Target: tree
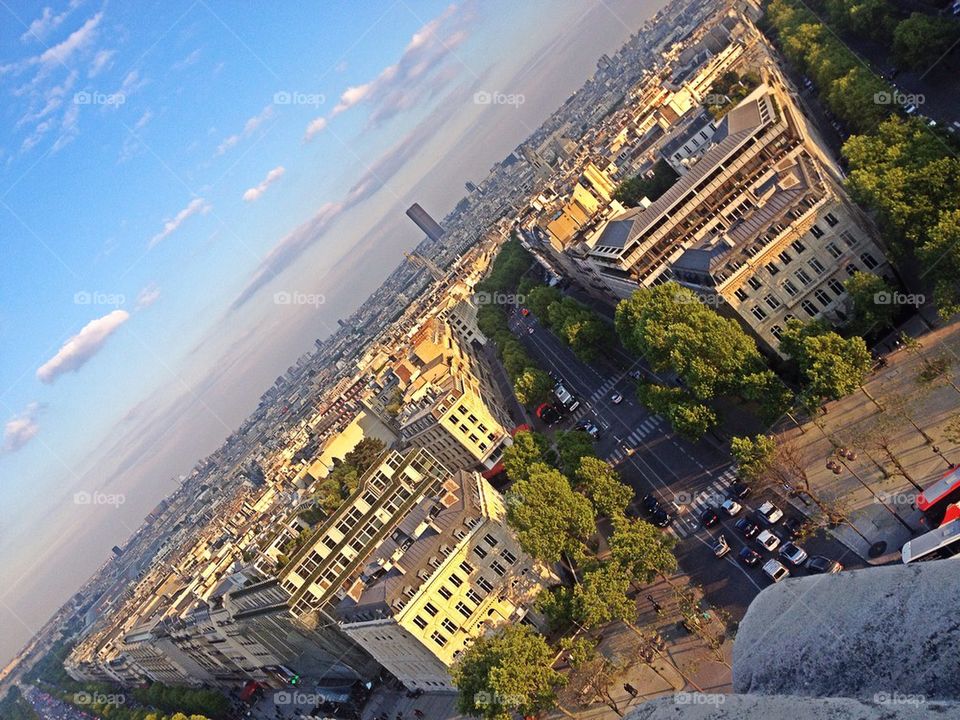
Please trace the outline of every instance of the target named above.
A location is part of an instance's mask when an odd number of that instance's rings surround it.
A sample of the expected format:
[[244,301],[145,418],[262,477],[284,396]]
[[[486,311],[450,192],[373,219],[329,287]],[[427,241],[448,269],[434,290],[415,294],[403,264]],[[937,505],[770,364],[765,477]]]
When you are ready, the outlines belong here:
[[566,587],[558,586],[538,594],[535,603],[536,610],[546,616],[551,632],[561,632],[567,629],[573,621],[573,591]]
[[763,477],[769,469],[776,455],[776,441],[772,438],[761,433],[752,438],[748,437],[734,437],[731,441],[731,453],[737,463],[738,473],[744,480],[755,481]]
[[890,327],[893,323],[896,308],[893,304],[893,290],[885,280],[876,274],[858,271],[844,282],[844,286],[853,304],[853,318],[850,324],[851,330],[860,335],[877,333]]
[[544,458],[549,446],[547,439],[541,434],[531,431],[520,431],[514,435],[512,445],[505,449],[503,455],[503,464],[508,477],[515,482],[527,479],[530,468],[537,463],[545,463]]
[[561,674],[552,669],[553,653],[543,638],[526,625],[507,625],[492,635],[478,637],[465,651],[458,663],[450,670],[459,692],[458,705],[459,712],[492,720],[508,720],[514,712],[524,716],[535,715],[549,710],[556,706],[556,692],[565,682]]
[[525,551],[546,563],[554,563],[564,558],[571,562],[584,557],[586,540],[595,532],[595,517],[589,500],[573,491],[566,477],[556,470],[542,463],[536,463],[528,469],[526,477],[514,483],[507,495],[507,517]]
[[573,596],[574,615],[581,624],[588,628],[594,628],[618,620],[632,623],[636,617],[636,607],[634,602],[628,595],[631,582],[631,578],[627,570],[617,563],[613,562],[604,564],[592,571],[585,574],[583,582],[575,588]]
[[616,189],[613,195],[613,199],[628,207],[637,206],[644,197],[653,202],[665,193],[676,181],[679,177],[670,165],[661,159],[656,163],[647,176],[635,176],[621,183]]
[[666,417],[675,431],[679,434],[693,441],[700,439],[710,428],[716,426],[719,421],[715,412],[705,404],[694,400],[686,390],[652,383],[640,383],[637,388],[638,399],[652,412]]
[[667,579],[677,570],[677,562],[672,550],[675,542],[672,537],[661,532],[651,524],[642,520],[623,517],[614,520],[614,532],[609,541],[612,558],[617,565],[625,569],[634,582],[649,583],[658,576]]
[[559,431],[553,436],[555,441],[560,460],[560,469],[569,476],[574,474],[579,467],[582,458],[595,457],[592,439],[589,434],[581,430]]
[[597,515],[610,518],[622,517],[633,496],[633,490],[621,481],[618,473],[605,461],[595,457],[587,456],[581,458],[574,474],[575,487],[589,498]]
[[824,400],[836,400],[860,388],[874,404],[879,405],[863,386],[867,375],[872,367],[872,358],[862,338],[858,336],[845,339],[833,331],[827,331],[821,326],[813,323],[805,325],[800,321],[793,319],[788,321],[781,337],[780,349],[796,361],[803,377],[807,393],[813,401],[818,403]]
[[943,56],[960,38],[960,25],[953,19],[935,17],[923,13],[915,12],[908,18],[897,24],[893,34],[893,51],[898,65],[913,69],[927,70]]
[[514,392],[519,402],[528,407],[533,407],[549,400],[553,386],[553,381],[547,373],[535,367],[529,366],[514,380]]

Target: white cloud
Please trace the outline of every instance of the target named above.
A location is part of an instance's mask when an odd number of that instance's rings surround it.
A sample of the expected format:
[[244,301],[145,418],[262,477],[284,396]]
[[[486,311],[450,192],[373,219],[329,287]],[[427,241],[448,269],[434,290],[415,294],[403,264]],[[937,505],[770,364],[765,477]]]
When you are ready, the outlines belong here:
[[241,141],[249,137],[266,121],[273,117],[274,111],[272,106],[268,104],[259,114],[252,117],[246,121],[242,132],[230,136],[223,140],[217,149],[217,155],[221,155],[235,146]]
[[160,299],[161,294],[160,287],[155,283],[151,282],[140,291],[137,296],[135,305],[136,309],[144,309],[153,305],[156,301]]
[[129,312],[118,309],[92,321],[82,328],[79,333],[67,340],[54,356],[35,371],[37,379],[46,384],[52,383],[60,376],[68,372],[76,372],[102,348],[109,337],[124,323],[129,319]]
[[148,244],[148,248],[152,248],[164,240],[177,230],[185,220],[194,215],[199,213],[206,214],[211,209],[211,205],[202,198],[194,198],[180,211],[172,218],[166,220],[162,231],[151,238]]
[[40,16],[31,22],[27,31],[22,34],[20,38],[22,42],[43,41],[52,31],[59,27],[69,14],[73,8],[72,6],[60,14],[55,13],[50,7],[44,7]]
[[31,64],[37,62],[46,66],[65,63],[74,53],[90,44],[93,40],[103,16],[102,11],[90,18],[78,29],[59,44],[49,48],[37,58],[30,59]]
[[97,52],[92,61],[88,73],[88,77],[93,78],[112,65],[112,58],[116,55],[116,51],[107,49],[102,49]]
[[311,121],[308,125],[305,132],[304,139],[305,142],[309,142],[315,136],[324,130],[327,125],[327,120],[323,117],[318,117]]
[[268,172],[264,179],[257,185],[246,190],[243,195],[243,199],[248,202],[253,202],[259,199],[269,186],[281,178],[285,172],[284,166],[278,166]]
[[148,108],[141,116],[134,125],[134,130],[140,130],[144,128],[152,119],[154,117],[154,113]]
[[181,60],[173,64],[171,68],[172,70],[179,71],[187,68],[195,64],[200,59],[201,51],[198,47]]
[[39,431],[38,417],[44,406],[34,402],[28,405],[24,411],[7,421],[4,425],[2,443],[0,447],[0,454],[16,452],[26,445]]

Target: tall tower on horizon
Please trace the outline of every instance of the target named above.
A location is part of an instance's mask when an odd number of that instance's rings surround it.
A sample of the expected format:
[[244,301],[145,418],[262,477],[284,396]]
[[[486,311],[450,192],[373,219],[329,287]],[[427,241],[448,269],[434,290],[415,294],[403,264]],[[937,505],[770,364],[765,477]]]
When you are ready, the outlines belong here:
[[407,209],[406,214],[432,241],[438,242],[444,237],[444,229],[417,203],[415,203]]

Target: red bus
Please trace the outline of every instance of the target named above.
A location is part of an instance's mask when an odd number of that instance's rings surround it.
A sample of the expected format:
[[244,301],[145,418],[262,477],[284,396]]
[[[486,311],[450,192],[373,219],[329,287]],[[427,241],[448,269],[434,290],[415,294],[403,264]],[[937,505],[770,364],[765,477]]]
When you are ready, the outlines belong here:
[[940,479],[922,492],[917,498],[917,508],[922,511],[933,527],[938,527],[943,521],[949,505],[960,501],[960,467],[945,473]]

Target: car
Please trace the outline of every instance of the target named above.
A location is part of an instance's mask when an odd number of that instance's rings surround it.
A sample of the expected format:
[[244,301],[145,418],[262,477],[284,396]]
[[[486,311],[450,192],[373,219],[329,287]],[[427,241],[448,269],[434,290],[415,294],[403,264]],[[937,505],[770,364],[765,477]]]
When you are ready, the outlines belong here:
[[785,542],[780,548],[779,553],[780,557],[784,559],[790,564],[795,567],[801,567],[808,558],[808,554],[804,549],[792,542]]
[[763,530],[756,538],[757,543],[766,550],[773,551],[780,545],[781,539],[775,534],[768,530]]
[[521,308],[521,315],[525,317],[529,316],[530,312],[529,309],[525,308]]
[[722,534],[717,537],[711,548],[716,558],[721,558],[730,552],[730,547],[724,535]]
[[632,379],[639,380],[643,379],[643,373],[638,369],[634,369],[636,370],[631,370],[628,374]]
[[792,516],[784,518],[782,525],[786,536],[791,539],[796,537],[802,534],[806,528],[807,524],[806,520]]
[[758,525],[752,522],[747,518],[740,518],[735,522],[735,527],[745,538],[750,539],[754,538],[761,531]]
[[761,555],[755,551],[745,546],[739,551],[738,556],[742,563],[750,567],[756,566],[762,559]]
[[842,564],[836,561],[821,555],[817,555],[809,558],[806,567],[809,572],[819,574],[835,574],[840,572],[843,568]]
[[661,507],[657,507],[651,514],[651,522],[656,526],[662,528],[666,528],[673,522],[673,518],[666,510]]
[[917,107],[913,104],[909,104],[904,108],[905,112],[909,115],[913,115],[917,113]]
[[600,431],[596,424],[590,421],[583,421],[576,426],[577,430],[585,432],[591,436],[595,440],[600,439]]
[[543,403],[536,409],[536,415],[548,426],[554,425],[562,419],[562,415],[556,407],[548,403]]
[[732,499],[726,499],[721,505],[721,507],[727,515],[727,516],[732,517],[736,516],[742,509],[742,505],[734,500]]
[[623,396],[618,392],[614,392],[610,398],[611,403],[616,404],[620,404],[623,400]]
[[701,512],[700,521],[703,527],[711,527],[719,522],[719,516],[714,508],[709,507]]
[[747,484],[737,481],[728,486],[728,496],[738,500],[743,499],[750,495],[752,491],[750,487]]
[[778,522],[783,516],[783,512],[775,505],[771,501],[766,501],[757,509],[757,513],[767,525],[772,525]]
[[769,559],[763,566],[764,573],[775,583],[779,582],[790,575],[788,568],[778,561],[774,559]]
[[534,327],[530,326],[527,331],[529,333],[527,334],[532,334],[535,332]]
[[643,497],[641,501],[641,506],[647,514],[651,514],[661,507],[658,499],[652,494],[648,494]]

